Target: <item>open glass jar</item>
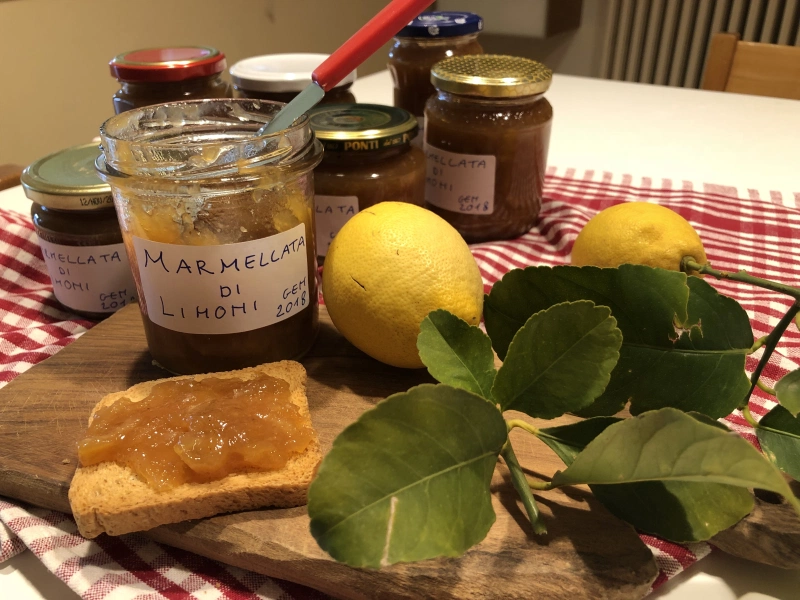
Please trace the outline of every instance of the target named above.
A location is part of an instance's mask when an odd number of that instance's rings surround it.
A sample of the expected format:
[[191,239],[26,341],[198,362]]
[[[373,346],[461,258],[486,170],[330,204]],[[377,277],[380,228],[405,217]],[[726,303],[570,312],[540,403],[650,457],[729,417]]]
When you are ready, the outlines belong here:
[[140,108],[112,117],[100,128],[104,154],[97,160],[98,173],[110,184],[137,287],[149,349],[157,362],[170,371],[185,374],[242,368],[276,360],[298,358],[310,348],[318,328],[318,302],[313,201],[313,171],[323,152],[304,116],[283,132],[258,136],[255,131],[276,114],[282,105],[266,101],[241,99],[182,102]]
[[512,238],[527,232],[536,222],[541,206],[553,110],[543,95],[551,83],[552,71],[540,63],[525,58],[485,54],[447,58],[433,66],[432,79],[438,93],[427,101],[425,112],[425,148],[427,167],[425,196],[427,207],[452,224],[469,243]]

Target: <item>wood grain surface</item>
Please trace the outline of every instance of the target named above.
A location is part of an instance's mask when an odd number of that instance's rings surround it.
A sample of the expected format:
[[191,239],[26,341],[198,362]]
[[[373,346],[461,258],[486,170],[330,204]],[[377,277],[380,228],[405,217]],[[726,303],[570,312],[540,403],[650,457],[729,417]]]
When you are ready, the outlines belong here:
[[[155,539],[225,562],[313,587],[340,598],[489,598],[637,598],[646,595],[657,572],[652,555],[631,528],[611,515],[585,489],[569,488],[536,494],[549,532],[547,536],[534,536],[504,467],[499,464],[493,480],[494,504],[497,520],[486,539],[460,559],[442,559],[372,571],[353,569],[332,561],[310,537],[305,507],[254,511],[161,527],[149,532]],[[153,365],[148,354],[138,308],[131,305],[92,329],[80,339],[0,389],[0,494],[47,508],[68,511],[67,490],[76,466],[77,441],[82,437],[91,408],[107,393],[122,390],[136,383],[168,375]],[[320,334],[312,350],[302,361],[308,372],[308,396],[312,419],[325,452],[343,428],[385,396],[431,380],[424,370],[399,370],[374,361],[350,345],[336,332],[322,307]],[[534,474],[548,476],[563,466],[552,452],[529,435],[516,429],[512,435],[519,461]],[[569,416],[555,422],[568,422]]]

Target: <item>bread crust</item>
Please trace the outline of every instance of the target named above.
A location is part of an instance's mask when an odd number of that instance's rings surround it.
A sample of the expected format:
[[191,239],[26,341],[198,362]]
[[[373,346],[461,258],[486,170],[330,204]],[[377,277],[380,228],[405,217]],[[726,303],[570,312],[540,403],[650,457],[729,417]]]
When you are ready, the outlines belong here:
[[[282,469],[268,472],[250,472],[230,475],[220,480],[206,483],[187,483],[163,492],[155,491],[129,468],[114,462],[106,462],[77,469],[69,488],[69,500],[79,531],[84,537],[92,538],[104,532],[112,536],[150,529],[159,525],[212,516],[216,514],[267,507],[291,507],[305,504],[307,491],[322,458],[318,437],[312,426],[312,439],[305,451],[292,457]],[[293,361],[282,361],[235,371],[169,378],[137,384],[125,391],[108,394],[94,408],[89,419],[90,423],[97,411],[123,397],[138,402],[148,396],[153,386],[161,382],[191,379],[199,381],[208,377],[251,379],[260,372],[288,381],[290,388],[290,399],[311,427],[311,422],[305,388],[306,372],[303,366]]]

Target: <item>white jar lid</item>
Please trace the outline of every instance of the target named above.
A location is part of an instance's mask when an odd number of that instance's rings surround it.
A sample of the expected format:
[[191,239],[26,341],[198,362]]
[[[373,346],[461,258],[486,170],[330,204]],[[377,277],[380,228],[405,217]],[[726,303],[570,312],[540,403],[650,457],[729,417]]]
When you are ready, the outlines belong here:
[[[311,76],[313,71],[330,55],[311,53],[294,53],[290,54],[275,54],[252,57],[239,61],[230,68],[231,79],[236,87],[248,90],[267,92],[298,92],[302,90],[312,82]],[[342,86],[353,83],[356,79],[356,70],[352,70],[336,87]]]

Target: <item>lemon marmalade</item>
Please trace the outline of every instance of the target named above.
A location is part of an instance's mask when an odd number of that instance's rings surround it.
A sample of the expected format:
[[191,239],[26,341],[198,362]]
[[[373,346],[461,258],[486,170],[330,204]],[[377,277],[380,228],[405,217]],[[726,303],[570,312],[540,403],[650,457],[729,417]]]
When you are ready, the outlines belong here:
[[217,480],[233,473],[280,470],[294,454],[303,452],[312,440],[313,430],[290,399],[289,383],[262,373],[249,379],[207,377],[200,380],[186,379],[164,381],[153,386],[148,396],[138,402],[124,397],[97,411],[79,448],[79,457],[83,467],[110,461],[129,467],[151,487],[160,492],[187,483],[202,483]]

